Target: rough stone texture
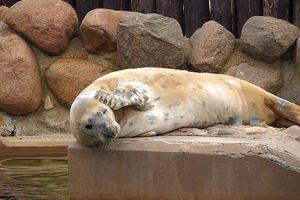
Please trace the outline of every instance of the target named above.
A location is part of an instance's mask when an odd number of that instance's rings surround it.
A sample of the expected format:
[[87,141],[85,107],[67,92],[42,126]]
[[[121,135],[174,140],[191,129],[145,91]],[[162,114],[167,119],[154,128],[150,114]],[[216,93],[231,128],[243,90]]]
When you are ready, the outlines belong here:
[[250,18],[244,25],[242,31],[240,40],[242,50],[246,53],[257,59],[262,60],[266,62],[273,62],[280,58],[296,40],[300,34],[300,30],[295,26],[284,20],[278,19],[272,17],[260,16],[256,16]]
[[44,0],[40,1],[32,0],[22,0],[10,8],[7,12],[5,22],[12,28],[34,43],[36,45],[44,51],[50,54],[59,54],[63,52],[67,47],[70,39],[76,32],[78,28],[78,19],[75,10],[67,3],[63,1],[59,0]]
[[295,63],[296,67],[300,70],[300,39],[298,38],[296,43],[295,54]]
[[192,45],[192,49],[189,60],[190,64],[194,67],[200,71],[205,72],[220,72],[223,68],[227,60],[233,51],[235,44],[235,39],[234,35],[225,29],[225,27],[214,21],[207,22],[192,35],[191,39]]
[[4,21],[6,14],[8,10],[8,7],[4,6],[0,6],[0,21]]
[[61,103],[65,105],[70,106],[73,101],[78,94],[85,88],[95,80],[100,77],[111,71],[105,66],[90,62],[85,60],[72,58],[60,58],[56,62],[52,64],[46,72],[46,77],[49,88],[54,93]]
[[241,51],[240,46],[239,48],[239,44],[237,41],[237,46],[234,50],[232,54],[230,56],[226,64],[225,65],[223,73],[225,73],[230,67],[239,65],[243,63],[246,63],[252,66],[261,66],[259,67],[270,66],[271,68],[272,64],[270,63],[266,63],[259,60],[257,60],[248,55]]
[[41,90],[41,84],[39,72],[37,62],[34,54],[30,48],[27,44],[22,38],[12,31],[2,22],[0,22],[0,109],[1,109],[10,114],[17,115],[22,115],[30,113],[37,109],[41,102],[42,91]]
[[146,14],[120,22],[118,27],[117,40],[117,63],[121,68],[140,67],[156,67],[179,68],[185,65],[185,40],[183,36],[181,28],[178,22],[174,19],[155,14]]
[[69,109],[66,108],[58,103],[56,103],[55,108],[48,111],[46,111],[42,108],[31,114],[30,115],[13,117],[13,120],[17,123],[15,123],[17,135],[22,136],[42,136],[50,134],[57,135],[57,136],[69,134]]
[[293,82],[292,84],[288,85],[286,85],[283,87],[281,89],[278,93],[277,95],[289,101],[297,104],[300,105],[300,94],[299,90],[300,86],[300,82],[299,81],[297,82]]
[[297,104],[300,105],[300,89],[299,91],[300,85],[300,73],[298,72],[296,72],[290,81],[286,82],[280,90],[277,95],[287,100]]
[[15,127],[13,122],[11,118],[5,113],[4,112],[0,112],[0,135],[4,137],[7,136],[14,136],[15,134]]
[[37,120],[45,126],[51,130],[60,131],[62,132],[69,131],[69,120],[68,116],[64,116],[65,112],[64,112],[59,108],[55,108],[57,109],[53,109],[39,113]]
[[282,84],[281,75],[281,71],[280,67],[276,67],[264,66],[265,67],[257,66],[252,66],[246,63],[242,63],[242,64],[236,66],[230,67],[226,74],[229,75],[245,80],[258,86],[272,93],[277,93],[280,88]]
[[55,106],[55,105],[50,95],[48,93],[45,97],[43,103],[44,101],[44,110],[48,111],[56,107]]
[[107,52],[103,54],[99,55],[94,54],[90,54],[86,51],[78,37],[76,37],[71,40],[69,45],[65,52],[57,56],[51,56],[45,53],[39,49],[33,46],[32,47],[33,50],[36,55],[42,74],[49,68],[51,64],[55,62],[57,59],[64,58],[76,58],[85,60],[107,66],[114,69],[119,69],[116,65],[116,52]]
[[[162,136],[143,138],[117,139],[105,147],[84,147],[76,143],[70,146],[68,152],[69,176],[69,188],[71,199],[175,199],[233,199],[298,199],[300,195],[299,187],[300,181],[300,142],[296,141],[300,133],[290,130],[295,133],[291,136],[274,131],[259,127],[232,127],[230,133],[239,133],[234,139],[232,135],[224,134],[222,127],[218,127],[217,138],[210,135],[206,137],[186,136]],[[243,128],[248,131],[240,132]],[[86,184],[90,187],[81,187]]]
[[92,53],[98,54],[104,51],[112,51],[116,50],[117,46],[117,29],[118,23],[122,20],[124,20],[134,16],[141,15],[139,13],[126,11],[117,11],[105,9],[94,9],[87,14],[83,20],[80,26],[80,38],[82,42],[85,49]]

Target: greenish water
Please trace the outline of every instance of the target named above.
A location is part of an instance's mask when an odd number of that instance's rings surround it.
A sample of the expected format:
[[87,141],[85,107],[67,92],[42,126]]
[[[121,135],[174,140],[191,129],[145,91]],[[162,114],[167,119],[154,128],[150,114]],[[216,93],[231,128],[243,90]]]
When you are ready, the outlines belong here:
[[67,158],[63,157],[47,157],[13,158],[0,158],[0,199],[7,199],[11,200],[16,199],[68,199],[68,175]]

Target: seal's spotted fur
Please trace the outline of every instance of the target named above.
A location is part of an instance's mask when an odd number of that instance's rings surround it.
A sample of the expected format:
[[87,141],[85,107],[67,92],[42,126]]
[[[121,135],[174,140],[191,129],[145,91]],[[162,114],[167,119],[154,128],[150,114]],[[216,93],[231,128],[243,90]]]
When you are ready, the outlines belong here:
[[129,137],[162,134],[179,128],[188,127],[196,127],[203,128],[217,124],[227,124],[234,119],[238,119],[244,124],[249,124],[251,120],[262,121],[270,125],[277,119],[292,124],[300,124],[300,107],[273,95],[258,87],[250,83],[230,76],[204,73],[196,73],[172,69],[154,68],[140,68],[138,69],[130,69],[114,72],[106,75],[98,79],[84,90],[75,100],[71,108],[71,130],[79,142],[90,145],[100,143],[104,143],[116,137]]

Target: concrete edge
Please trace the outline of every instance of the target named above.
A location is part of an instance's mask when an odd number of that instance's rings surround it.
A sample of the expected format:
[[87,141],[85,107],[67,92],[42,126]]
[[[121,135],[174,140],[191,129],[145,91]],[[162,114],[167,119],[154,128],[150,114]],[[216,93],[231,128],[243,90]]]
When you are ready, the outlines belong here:
[[29,156],[50,155],[67,155],[67,150],[68,146],[76,141],[72,135],[47,135],[43,136],[29,136],[7,137],[0,137],[0,156]]
[[71,144],[69,147],[69,151],[75,150],[86,151],[93,151],[97,153],[100,153],[104,151],[141,151],[164,152],[193,153],[213,155],[225,155],[236,158],[248,156],[249,155],[258,156],[273,162],[287,169],[300,173],[300,148],[292,149],[285,143],[283,143],[279,140],[270,140],[272,141],[243,138],[232,138],[210,137],[184,136],[154,136],[156,137],[140,138],[124,138],[118,139],[102,147],[86,147],[76,143]]

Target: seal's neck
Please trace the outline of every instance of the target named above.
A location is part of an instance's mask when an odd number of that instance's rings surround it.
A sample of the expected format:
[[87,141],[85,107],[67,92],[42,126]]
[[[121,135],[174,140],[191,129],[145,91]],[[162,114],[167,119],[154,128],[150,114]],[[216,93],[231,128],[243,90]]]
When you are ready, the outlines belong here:
[[124,112],[122,108],[121,109],[114,111],[115,119],[115,120],[119,125],[120,123],[120,122],[124,115]]

